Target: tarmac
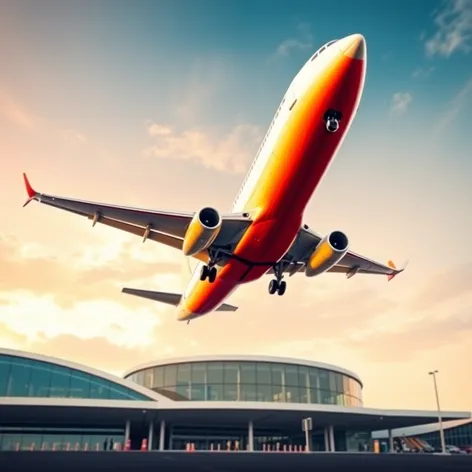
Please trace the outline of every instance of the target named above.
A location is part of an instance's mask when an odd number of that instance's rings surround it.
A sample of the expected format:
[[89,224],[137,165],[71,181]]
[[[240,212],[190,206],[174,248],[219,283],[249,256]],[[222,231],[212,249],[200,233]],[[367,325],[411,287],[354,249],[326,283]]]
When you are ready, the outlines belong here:
[[0,470],[4,472],[15,471],[49,471],[86,472],[111,470],[115,472],[124,471],[133,471],[212,472],[250,472],[251,470],[277,472],[292,470],[298,472],[348,471],[383,472],[395,471],[410,472],[426,471],[431,472],[448,471],[472,471],[472,455],[397,454],[347,453],[271,453],[221,452],[48,452],[24,452],[8,451],[0,453]]

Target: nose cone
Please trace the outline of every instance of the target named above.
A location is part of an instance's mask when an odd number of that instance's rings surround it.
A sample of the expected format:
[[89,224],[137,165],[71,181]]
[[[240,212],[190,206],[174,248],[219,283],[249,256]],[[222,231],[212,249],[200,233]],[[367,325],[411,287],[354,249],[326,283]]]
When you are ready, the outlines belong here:
[[180,305],[177,309],[177,320],[180,321],[185,321],[192,317],[190,316],[192,315],[185,307],[181,306]]
[[359,60],[365,60],[366,56],[366,44],[365,39],[362,35],[358,34],[355,34],[348,36],[342,40],[341,49],[344,54],[345,55],[351,58]]

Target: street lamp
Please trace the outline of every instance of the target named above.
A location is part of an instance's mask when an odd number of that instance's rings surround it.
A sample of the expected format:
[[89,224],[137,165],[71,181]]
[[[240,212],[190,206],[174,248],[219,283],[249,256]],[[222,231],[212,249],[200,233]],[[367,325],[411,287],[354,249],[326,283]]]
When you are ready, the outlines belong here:
[[440,437],[442,453],[445,454],[446,450],[444,434],[441,411],[440,406],[438,390],[437,386],[436,375],[438,372],[438,370],[435,370],[428,373],[433,376],[434,385],[436,400],[437,405],[438,417],[440,432]]

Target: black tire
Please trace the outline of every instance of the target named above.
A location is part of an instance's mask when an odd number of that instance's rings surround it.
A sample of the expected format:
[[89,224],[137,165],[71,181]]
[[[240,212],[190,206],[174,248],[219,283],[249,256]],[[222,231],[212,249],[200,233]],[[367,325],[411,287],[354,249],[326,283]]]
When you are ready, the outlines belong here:
[[284,295],[285,291],[286,291],[286,287],[287,285],[285,281],[283,281],[279,284],[278,291],[278,295],[280,296]]
[[209,275],[209,273],[208,266],[204,265],[201,269],[200,278],[201,281],[205,281]]
[[217,270],[216,267],[212,267],[209,271],[209,274],[208,279],[210,283],[214,283],[214,282],[216,279],[217,274]]
[[276,279],[272,279],[269,284],[268,291],[269,289],[269,294],[273,295],[274,294],[276,293],[279,287],[278,288],[278,283]]

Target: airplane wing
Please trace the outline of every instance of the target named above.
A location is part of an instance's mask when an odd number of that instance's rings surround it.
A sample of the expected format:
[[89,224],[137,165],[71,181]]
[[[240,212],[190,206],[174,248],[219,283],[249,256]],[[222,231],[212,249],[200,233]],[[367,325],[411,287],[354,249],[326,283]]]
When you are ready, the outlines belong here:
[[[391,260],[387,264],[383,264],[349,250],[344,257],[335,265],[326,272],[335,273],[344,273],[348,279],[357,273],[364,274],[382,275],[387,276],[389,282],[406,268],[397,269]],[[294,242],[287,253],[282,260],[284,263],[284,272],[292,276],[297,273],[305,271],[306,265],[316,247],[322,239],[322,236],[313,231],[305,224],[300,230]],[[273,268],[267,272],[273,274]]]
[[[183,241],[187,228],[196,212],[173,212],[161,210],[151,210],[126,207],[50,195],[37,192],[32,187],[26,175],[23,174],[28,199],[23,206],[29,204],[32,200],[85,217],[92,221],[92,225],[100,223],[139,236],[145,240],[149,239],[177,249],[182,249]],[[246,215],[229,213],[221,215],[222,221],[222,227],[211,247],[215,248],[231,246],[237,243],[252,222]],[[208,261],[207,250],[195,256],[201,260]]]

